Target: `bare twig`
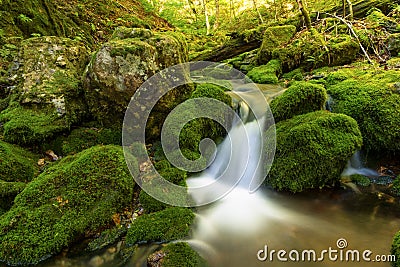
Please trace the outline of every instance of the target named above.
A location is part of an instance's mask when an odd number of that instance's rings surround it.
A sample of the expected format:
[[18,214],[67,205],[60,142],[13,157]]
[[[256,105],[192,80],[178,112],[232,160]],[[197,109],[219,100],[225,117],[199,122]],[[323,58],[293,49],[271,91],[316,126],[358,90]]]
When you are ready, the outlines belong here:
[[349,29],[352,35],[354,36],[358,43],[362,51],[363,52],[367,59],[370,64],[374,64],[373,63],[367,52],[361,43],[361,42],[358,36],[355,32],[351,23],[340,17],[332,14],[326,13],[324,13],[339,20],[346,25]]

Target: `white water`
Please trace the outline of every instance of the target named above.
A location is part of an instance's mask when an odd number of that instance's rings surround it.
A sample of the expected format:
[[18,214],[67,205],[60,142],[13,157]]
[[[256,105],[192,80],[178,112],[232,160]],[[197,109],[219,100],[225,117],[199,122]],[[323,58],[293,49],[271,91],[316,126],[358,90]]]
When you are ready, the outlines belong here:
[[342,174],[342,176],[349,176],[355,174],[360,174],[369,177],[376,177],[380,175],[377,171],[364,167],[364,165],[361,159],[361,156],[359,151],[357,151],[351,158],[347,164],[347,165],[345,169]]
[[[366,213],[347,212],[345,204],[309,197],[305,200],[287,196],[281,197],[270,191],[259,190],[251,194],[248,189],[253,180],[263,178],[258,176],[261,168],[252,162],[261,156],[260,142],[256,122],[252,121],[241,127],[233,127],[225,141],[220,145],[215,159],[211,166],[198,176],[187,180],[189,187],[195,187],[215,183],[216,191],[223,191],[226,186],[230,187],[237,182],[238,174],[243,174],[242,178],[228,194],[213,204],[200,208],[197,216],[192,238],[188,243],[204,257],[212,267],[229,266],[229,267],[276,266],[390,266],[390,263],[357,263],[324,261],[320,262],[297,262],[261,261],[257,260],[257,252],[266,245],[271,249],[284,249],[288,251],[292,249],[312,249],[319,251],[330,248],[337,249],[336,242],[339,238],[346,238],[350,249],[371,250],[377,254],[389,254],[392,237],[399,227],[399,220],[390,216],[386,218],[377,216],[380,207],[374,207],[372,214]],[[203,204],[205,199],[214,197],[213,192],[203,192],[191,195],[197,201]],[[358,173],[364,170],[361,166],[353,166],[354,170]],[[234,180],[229,182],[230,176]]]

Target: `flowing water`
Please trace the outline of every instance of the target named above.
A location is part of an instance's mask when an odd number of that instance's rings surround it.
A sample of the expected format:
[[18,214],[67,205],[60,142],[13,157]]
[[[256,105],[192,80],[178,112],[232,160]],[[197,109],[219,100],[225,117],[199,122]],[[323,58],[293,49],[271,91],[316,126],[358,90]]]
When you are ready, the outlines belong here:
[[[388,202],[377,193],[357,194],[350,190],[336,190],[316,191],[298,194],[279,193],[264,187],[253,193],[249,193],[249,184],[255,173],[259,173],[259,166],[240,160],[242,155],[248,153],[249,161],[260,156],[259,141],[255,121],[250,121],[242,128],[234,126],[230,132],[231,139],[227,139],[220,145],[214,162],[209,168],[199,175],[188,180],[189,185],[193,186],[211,183],[222,173],[226,176],[244,173],[243,178],[233,190],[223,198],[212,204],[198,208],[196,219],[192,234],[187,242],[205,258],[213,267],[302,266],[390,266],[389,262],[364,262],[345,261],[346,251],[351,250],[360,250],[360,258],[364,250],[371,250],[371,260],[377,255],[389,255],[393,235],[400,229],[399,208],[398,203]],[[122,242],[94,254],[71,257],[67,255],[60,255],[39,265],[45,267],[59,267],[63,266],[78,267],[118,266],[131,267],[136,266],[145,267],[147,255],[160,248],[157,244],[141,246],[127,263],[123,264],[118,255]],[[374,176],[376,172],[363,168],[358,153],[349,162],[345,175],[357,173]],[[330,249],[338,251],[330,256],[338,255],[336,260],[330,260],[328,253],[323,254],[323,260],[315,262],[301,261],[303,250],[316,251],[316,259],[321,258],[321,251]],[[267,99],[271,99],[282,93],[282,88],[266,86],[262,88]],[[278,261],[276,252],[270,257],[271,250],[285,250],[287,262]],[[348,245],[339,250],[337,243],[338,239],[345,239]],[[289,254],[295,259],[297,250],[299,254],[299,263],[289,259]],[[194,199],[208,198],[206,193],[202,195],[193,195]],[[244,141],[244,132],[251,136],[248,143]],[[234,162],[224,174],[229,161]],[[341,250],[343,260],[339,260]],[[217,182],[218,186],[225,187]]]
[[[245,124],[243,129],[234,126],[229,133],[231,137],[226,139],[219,147],[215,160],[209,168],[199,175],[188,180],[190,186],[199,186],[218,181],[221,175],[235,175],[235,173],[244,173],[242,180],[228,195],[213,204],[199,208],[192,238],[187,242],[214,266],[247,267],[262,266],[391,266],[388,262],[376,262],[374,258],[378,255],[389,256],[392,238],[400,226],[400,221],[397,215],[399,210],[396,205],[391,205],[373,195],[361,196],[345,190],[320,192],[294,195],[277,193],[264,188],[250,194],[248,188],[254,173],[259,173],[258,167],[244,161],[236,160],[243,154],[250,153],[250,159],[259,157],[257,125],[253,121]],[[360,166],[359,153],[349,161],[345,174],[349,175],[357,173],[372,176],[378,175],[375,171]],[[276,252],[271,255],[271,250],[284,250],[281,255],[284,260],[279,260]],[[195,200],[202,201],[208,194],[192,195]],[[251,137],[247,143],[244,131]],[[234,163],[227,168],[229,160]],[[365,250],[366,252],[365,261],[362,256]],[[223,182],[217,186],[224,186]],[[226,167],[227,172],[223,172]]]

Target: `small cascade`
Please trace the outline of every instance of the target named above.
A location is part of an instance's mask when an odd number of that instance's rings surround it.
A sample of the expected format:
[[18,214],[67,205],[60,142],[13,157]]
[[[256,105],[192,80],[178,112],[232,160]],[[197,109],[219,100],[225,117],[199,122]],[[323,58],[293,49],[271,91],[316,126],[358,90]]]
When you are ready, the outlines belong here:
[[346,167],[342,174],[342,176],[350,176],[356,174],[364,175],[365,176],[370,177],[370,178],[379,176],[378,172],[372,169],[365,167],[361,159],[361,155],[359,151],[357,151],[351,158],[348,162]]

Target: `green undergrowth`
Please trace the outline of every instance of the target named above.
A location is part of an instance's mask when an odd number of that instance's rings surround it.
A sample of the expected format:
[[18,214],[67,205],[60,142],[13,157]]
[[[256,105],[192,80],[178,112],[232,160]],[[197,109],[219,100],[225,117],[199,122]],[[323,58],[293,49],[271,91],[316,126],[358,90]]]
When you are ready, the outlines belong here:
[[132,201],[134,181],[126,166],[122,148],[110,145],[111,146],[96,146],[75,155],[66,157],[53,164],[31,182],[25,188],[15,199],[12,208],[0,218],[0,261],[15,265],[22,265],[35,264],[59,252],[67,246],[80,239],[85,233],[89,233],[112,222],[112,215],[118,212]]

